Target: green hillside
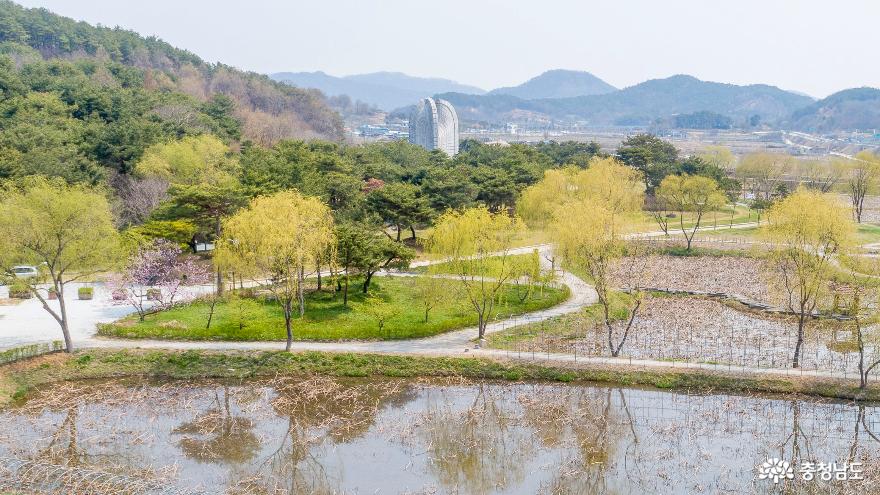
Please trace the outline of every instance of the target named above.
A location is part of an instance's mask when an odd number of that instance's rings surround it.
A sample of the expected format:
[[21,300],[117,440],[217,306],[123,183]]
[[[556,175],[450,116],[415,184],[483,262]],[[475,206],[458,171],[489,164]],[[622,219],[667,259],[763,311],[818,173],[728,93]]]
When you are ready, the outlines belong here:
[[[44,9],[27,9],[7,0],[0,2],[0,52],[7,57],[3,65],[2,79],[14,85],[21,81],[23,86],[4,87],[4,98],[54,91],[71,110],[73,117],[84,122],[99,118],[103,120],[123,118],[152,121],[160,127],[211,127],[203,118],[204,107],[218,94],[229,98],[220,102],[239,123],[241,137],[261,144],[270,145],[282,138],[317,138],[337,139],[341,137],[342,125],[338,115],[327,107],[320,92],[291,87],[270,80],[267,76],[245,72],[220,64],[208,64],[192,53],[174,47],[154,37],[145,37],[133,32],[117,28],[97,27],[54,14]],[[86,93],[92,93],[98,101],[85,101]],[[107,108],[106,101],[114,101],[114,110]]]

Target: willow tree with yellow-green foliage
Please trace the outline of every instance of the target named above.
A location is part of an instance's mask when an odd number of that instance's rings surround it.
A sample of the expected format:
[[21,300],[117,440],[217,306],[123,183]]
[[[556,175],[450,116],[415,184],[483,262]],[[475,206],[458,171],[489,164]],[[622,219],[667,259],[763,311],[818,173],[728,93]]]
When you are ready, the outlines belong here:
[[478,338],[482,341],[489,321],[505,284],[516,272],[516,267],[511,258],[510,251],[516,236],[522,229],[521,220],[504,212],[493,213],[483,206],[462,211],[448,211],[439,217],[427,242],[429,253],[445,258],[446,264],[462,283],[462,293],[478,317]]
[[[31,177],[21,186],[0,193],[0,275],[10,279],[14,278],[13,266],[21,264],[37,265],[40,276],[19,280],[27,283],[30,292],[61,327],[66,351],[73,352],[73,344],[69,329],[70,321],[64,288],[68,284],[113,267],[121,258],[121,249],[107,197],[102,191],[82,186],[71,186],[60,180],[49,180],[39,177]],[[50,293],[57,297],[57,306],[49,301]],[[48,282],[49,288],[41,287],[42,282]]]
[[293,338],[291,323],[293,316],[293,300],[298,300],[301,315],[304,311],[303,283],[306,270],[317,269],[315,254],[330,249],[335,243],[332,214],[329,208],[319,198],[302,196],[297,191],[283,191],[270,196],[256,198],[245,208],[224,221],[223,234],[216,247],[215,261],[220,269],[231,269],[253,279],[264,279],[277,300],[282,306],[287,336],[286,350],[290,350]]
[[[704,215],[709,212],[716,211],[726,203],[727,198],[719,188],[716,181],[707,177],[684,174],[685,175],[670,175],[663,179],[657,192],[660,201],[670,209],[678,214],[680,229],[686,240],[687,250],[691,250],[693,240],[701,224]],[[686,228],[685,223],[686,216],[693,222],[692,226]]]
[[800,187],[797,191],[772,206],[768,214],[768,223],[764,228],[764,234],[774,246],[771,254],[775,275],[774,280],[780,288],[786,308],[798,317],[798,329],[792,364],[794,368],[800,367],[803,350],[805,328],[807,322],[823,298],[833,274],[833,258],[850,250],[855,245],[855,226],[848,207],[832,196]]
[[641,303],[640,282],[645,264],[631,263],[622,270],[624,281],[631,291],[629,317],[619,336],[615,337],[611,306],[614,289],[611,285],[611,270],[620,267],[628,248],[627,236],[631,223],[639,214],[643,201],[644,186],[640,172],[612,158],[592,159],[587,170],[549,171],[542,181],[526,190],[519,206],[524,216],[534,222],[544,222],[548,225],[555,248],[569,266],[586,273],[594,284],[603,313],[611,356],[618,356],[626,341]]

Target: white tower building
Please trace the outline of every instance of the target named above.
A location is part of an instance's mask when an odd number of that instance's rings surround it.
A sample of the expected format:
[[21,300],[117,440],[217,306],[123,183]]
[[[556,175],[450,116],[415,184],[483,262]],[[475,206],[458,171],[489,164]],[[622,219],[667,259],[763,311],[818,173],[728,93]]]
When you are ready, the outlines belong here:
[[409,141],[429,150],[440,149],[450,156],[457,154],[459,149],[459,122],[454,107],[447,100],[429,98],[425,98],[418,103],[409,120]]

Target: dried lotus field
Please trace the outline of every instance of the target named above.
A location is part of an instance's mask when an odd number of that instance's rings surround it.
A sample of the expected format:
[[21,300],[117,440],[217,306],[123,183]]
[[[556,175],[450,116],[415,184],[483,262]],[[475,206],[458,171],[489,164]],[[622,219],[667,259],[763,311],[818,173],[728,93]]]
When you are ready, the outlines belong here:
[[[871,493],[878,487],[880,408],[793,397],[678,393],[607,386],[536,383],[503,383],[458,379],[370,379],[289,377],[249,381],[149,382],[135,380],[61,383],[44,388],[17,406],[0,412],[0,489],[17,490],[26,486],[44,493],[69,493],[73,482],[85,493],[327,494],[336,493],[493,494],[618,493],[772,493],[772,486],[752,476],[756,462],[782,450],[795,461],[860,463],[862,480],[845,483],[794,481],[788,493]],[[39,466],[56,466],[50,474]]]

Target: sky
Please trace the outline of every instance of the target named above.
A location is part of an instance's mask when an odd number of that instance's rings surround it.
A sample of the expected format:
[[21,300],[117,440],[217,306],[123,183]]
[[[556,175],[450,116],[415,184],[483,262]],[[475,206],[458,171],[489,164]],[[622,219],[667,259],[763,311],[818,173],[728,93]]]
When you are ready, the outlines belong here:
[[488,89],[518,84],[547,70],[559,68],[589,71],[618,88],[677,74],[688,74],[706,80],[738,84],[766,83],[821,98],[842,89],[863,86],[880,87],[880,72],[877,21],[880,17],[880,2],[873,0],[662,0],[304,0],[282,1],[254,0],[15,0],[28,7],[41,7],[78,20],[131,29],[145,35],[155,35],[178,47],[188,49],[206,60],[264,73],[319,70],[335,76],[380,71],[398,71],[417,76],[440,77]]

